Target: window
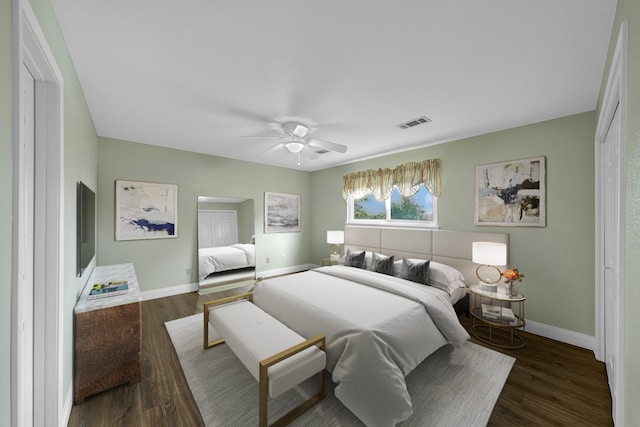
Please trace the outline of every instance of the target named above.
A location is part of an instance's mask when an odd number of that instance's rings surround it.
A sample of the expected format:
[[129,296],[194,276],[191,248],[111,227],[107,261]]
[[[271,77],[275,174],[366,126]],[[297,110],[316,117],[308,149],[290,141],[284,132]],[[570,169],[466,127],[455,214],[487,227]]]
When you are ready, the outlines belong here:
[[402,196],[398,190],[394,188],[391,198],[390,217],[391,220],[424,221],[433,222],[434,218],[434,213],[433,204],[434,198],[422,184],[419,191],[412,196],[406,197]]
[[422,184],[419,191],[412,196],[405,197],[401,195],[399,190],[394,187],[390,198],[382,201],[378,200],[372,195],[368,195],[361,199],[356,200],[350,196],[347,201],[348,205],[348,215],[347,222],[352,223],[360,223],[401,224],[405,225],[409,224],[425,226],[437,226],[436,213],[437,198],[432,195]]
[[424,227],[437,227],[437,199],[440,195],[440,159],[429,159],[418,162],[411,162],[397,166],[392,170],[388,168],[372,169],[350,173],[343,176],[342,196],[347,202],[347,223],[353,223],[414,225]]
[[386,219],[386,202],[377,200],[373,195],[366,195],[363,199],[357,200],[353,200],[353,219],[359,220],[368,219]]

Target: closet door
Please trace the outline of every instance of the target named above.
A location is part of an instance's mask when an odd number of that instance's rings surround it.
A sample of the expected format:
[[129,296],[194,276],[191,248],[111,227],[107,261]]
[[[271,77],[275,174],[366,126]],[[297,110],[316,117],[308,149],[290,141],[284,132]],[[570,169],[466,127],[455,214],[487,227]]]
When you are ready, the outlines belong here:
[[209,212],[200,211],[198,214],[198,248],[206,248],[213,247],[213,237],[211,216]]
[[215,210],[208,211],[200,210],[198,214],[198,244],[199,248],[204,248],[226,246],[238,243],[238,228],[237,211],[231,210]]
[[213,211],[211,214],[211,222],[213,247],[226,246],[238,243],[238,236],[237,211]]

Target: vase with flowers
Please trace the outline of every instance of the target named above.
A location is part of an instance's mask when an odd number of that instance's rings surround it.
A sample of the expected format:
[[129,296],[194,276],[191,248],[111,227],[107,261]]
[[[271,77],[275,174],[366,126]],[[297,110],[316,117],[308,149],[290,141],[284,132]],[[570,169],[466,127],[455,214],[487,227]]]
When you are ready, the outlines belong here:
[[513,296],[518,296],[518,291],[515,285],[512,284],[515,282],[522,282],[522,280],[525,276],[516,268],[512,268],[503,272],[502,275],[504,277],[507,288],[507,293]]

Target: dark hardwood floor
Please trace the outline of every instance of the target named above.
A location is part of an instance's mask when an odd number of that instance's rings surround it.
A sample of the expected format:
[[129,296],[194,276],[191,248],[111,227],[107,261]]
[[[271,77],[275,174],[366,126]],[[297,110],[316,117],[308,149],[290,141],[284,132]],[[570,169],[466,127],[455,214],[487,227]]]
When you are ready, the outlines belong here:
[[[517,359],[490,419],[488,426],[612,426],[611,403],[604,365],[596,360],[591,351],[530,334],[525,334],[526,346],[519,350],[498,350]],[[203,421],[189,389],[163,322],[202,312],[202,302],[240,292],[246,292],[250,288],[239,289],[201,296],[192,293],[143,302],[142,308],[143,324],[143,341],[142,380],[138,383],[121,386],[87,398],[85,402],[72,408],[68,426],[204,426]],[[467,327],[470,320],[462,318],[462,323]]]

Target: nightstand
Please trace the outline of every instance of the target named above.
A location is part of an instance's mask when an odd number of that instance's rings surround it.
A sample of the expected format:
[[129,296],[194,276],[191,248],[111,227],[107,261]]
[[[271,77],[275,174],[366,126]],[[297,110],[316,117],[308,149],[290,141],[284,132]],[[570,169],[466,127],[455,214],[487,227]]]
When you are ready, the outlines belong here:
[[[142,337],[141,295],[133,263],[115,265],[95,267],[74,309],[74,404],[82,403],[89,396],[122,384],[137,382],[141,379]],[[88,296],[93,284],[113,280],[127,280],[129,288],[128,294],[89,300]]]
[[323,257],[322,260],[322,266],[326,266],[337,265],[339,264],[339,259],[337,260],[331,259],[331,257]]
[[[525,328],[524,311],[524,304],[526,297],[519,293],[515,297],[504,293],[482,290],[479,286],[475,285],[469,287],[470,295],[470,314],[472,318],[472,324],[470,330],[471,335],[484,343],[501,348],[514,349],[523,348],[525,344],[521,331]],[[492,308],[496,312],[487,312],[486,308]],[[512,308],[517,309],[514,313]]]

